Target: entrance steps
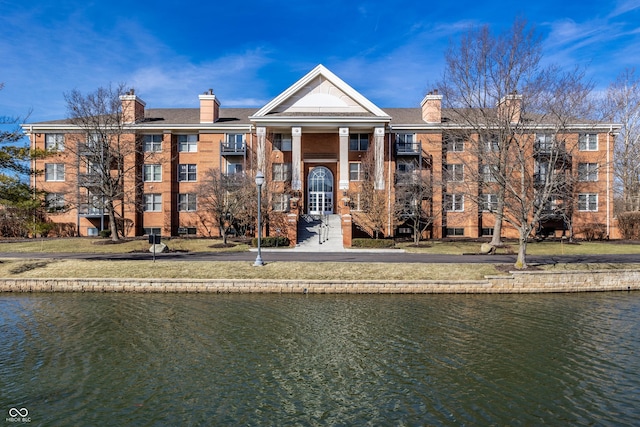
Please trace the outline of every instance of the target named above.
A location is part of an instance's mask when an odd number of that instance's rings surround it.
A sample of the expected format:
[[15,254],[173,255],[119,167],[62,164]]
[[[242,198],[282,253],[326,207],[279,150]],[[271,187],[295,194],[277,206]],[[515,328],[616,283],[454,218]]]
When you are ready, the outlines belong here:
[[323,216],[307,215],[302,215],[298,223],[298,238],[295,249],[296,251],[305,252],[337,252],[344,251],[342,236],[341,219],[340,215],[336,214]]

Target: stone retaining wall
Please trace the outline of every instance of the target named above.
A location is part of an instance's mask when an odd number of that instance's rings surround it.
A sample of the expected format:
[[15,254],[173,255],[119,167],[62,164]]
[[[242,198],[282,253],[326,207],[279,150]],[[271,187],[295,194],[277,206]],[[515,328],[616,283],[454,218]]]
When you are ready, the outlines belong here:
[[539,271],[511,272],[511,276],[487,276],[485,280],[469,281],[428,280],[420,281],[321,281],[221,279],[213,280],[191,279],[32,279],[28,278],[12,279],[0,279],[0,292],[125,292],[148,293],[306,293],[313,294],[326,293],[361,294],[399,294],[526,293],[561,292],[618,291],[640,290],[640,270],[595,270],[589,271],[547,272]]

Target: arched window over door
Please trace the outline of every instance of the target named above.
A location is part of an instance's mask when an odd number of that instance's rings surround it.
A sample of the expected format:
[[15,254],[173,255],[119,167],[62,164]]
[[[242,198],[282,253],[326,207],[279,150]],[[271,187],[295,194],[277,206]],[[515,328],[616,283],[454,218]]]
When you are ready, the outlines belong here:
[[310,171],[308,178],[308,213],[311,215],[324,215],[333,213],[333,174],[328,168],[321,166],[317,166]]

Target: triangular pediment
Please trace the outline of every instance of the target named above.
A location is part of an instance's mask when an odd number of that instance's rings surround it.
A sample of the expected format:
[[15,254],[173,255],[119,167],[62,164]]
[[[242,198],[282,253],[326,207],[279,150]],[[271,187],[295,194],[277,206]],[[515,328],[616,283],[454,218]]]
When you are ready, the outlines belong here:
[[389,117],[386,113],[371,102],[322,65],[319,65],[279,95],[252,116],[252,118],[258,118],[276,114],[290,116],[313,114],[322,115],[330,115],[343,114],[351,116],[356,115],[382,117]]

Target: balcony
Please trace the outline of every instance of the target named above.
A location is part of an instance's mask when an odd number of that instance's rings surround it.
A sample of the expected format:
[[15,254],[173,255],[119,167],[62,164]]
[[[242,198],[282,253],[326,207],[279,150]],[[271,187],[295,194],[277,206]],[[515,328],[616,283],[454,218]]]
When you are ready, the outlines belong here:
[[78,186],[86,188],[93,188],[102,186],[103,183],[102,178],[99,174],[91,173],[78,174]]
[[427,178],[422,176],[420,170],[415,170],[413,171],[397,171],[395,175],[395,185],[400,186],[408,186],[424,184],[428,184]]
[[422,154],[421,142],[396,142],[395,146],[397,155],[418,156]]
[[98,208],[90,204],[85,203],[78,206],[78,215],[84,217],[90,218],[91,217],[97,218],[101,217],[105,215],[103,208]]
[[566,150],[566,146],[564,141],[559,142],[549,141],[536,141],[534,144],[534,155],[538,158],[549,158],[553,157],[568,160],[572,157],[570,155]]
[[240,142],[241,141],[220,141],[220,151],[221,155],[226,156],[232,156],[234,155],[239,156],[244,156],[246,152],[246,145],[244,141]]

